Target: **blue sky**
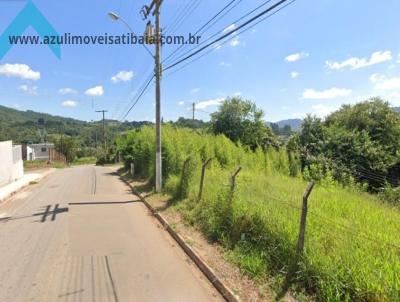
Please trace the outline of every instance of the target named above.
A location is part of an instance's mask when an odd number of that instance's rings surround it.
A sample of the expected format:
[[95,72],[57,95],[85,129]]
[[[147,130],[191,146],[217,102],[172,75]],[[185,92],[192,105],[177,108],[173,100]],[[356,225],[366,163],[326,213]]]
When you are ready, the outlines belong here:
[[[162,83],[162,114],[165,120],[176,120],[179,116],[192,117],[188,108],[191,102],[198,102],[197,117],[207,120],[210,112],[216,111],[219,101],[228,96],[239,95],[254,102],[266,112],[265,120],[274,121],[282,119],[303,117],[308,113],[324,116],[344,103],[354,103],[372,96],[381,96],[395,105],[400,105],[400,41],[398,37],[400,26],[400,0],[375,1],[355,0],[297,0],[291,5],[252,29],[186,67],[170,75],[166,71]],[[14,46],[0,62],[0,104],[22,110],[32,110],[87,120],[97,120],[101,117],[92,110],[92,100],[96,109],[107,109],[109,118],[120,118],[135,92],[153,67],[153,61],[141,45],[121,45],[61,46],[62,58],[58,60],[47,47],[42,45],[34,46]],[[80,35],[122,34],[128,31],[121,22],[113,22],[107,16],[107,12],[114,11],[123,17],[137,33],[142,33],[145,26],[138,13],[143,3],[135,0],[92,1],[66,1],[32,0],[59,33],[65,32]],[[202,0],[196,10],[176,33],[181,34],[194,32],[229,1]],[[265,1],[243,0],[229,13],[204,34],[203,38],[231,25],[233,21]],[[127,120],[154,120],[154,85],[128,116]],[[27,2],[21,1],[2,1],[0,3],[0,35]],[[189,0],[164,0],[161,18],[162,26],[168,28],[178,12]],[[165,46],[162,51],[164,58],[177,46]],[[36,34],[35,30],[30,28],[24,34]]]

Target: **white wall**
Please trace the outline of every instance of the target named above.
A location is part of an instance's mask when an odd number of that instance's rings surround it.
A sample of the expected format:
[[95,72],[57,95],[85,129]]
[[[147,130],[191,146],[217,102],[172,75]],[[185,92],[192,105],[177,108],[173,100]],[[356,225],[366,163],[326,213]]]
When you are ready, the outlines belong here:
[[18,179],[23,176],[23,170],[22,151],[21,146],[12,146],[12,141],[6,141],[4,142],[0,142],[0,186],[7,184]]
[[4,142],[0,142],[0,186],[8,183],[11,181],[12,177],[11,173],[13,165],[13,161],[12,142],[10,141],[6,141]]
[[11,177],[12,177],[12,181],[16,180],[20,178],[24,175],[23,165],[22,154],[22,146],[20,145],[16,145],[12,147],[13,157],[13,163]]

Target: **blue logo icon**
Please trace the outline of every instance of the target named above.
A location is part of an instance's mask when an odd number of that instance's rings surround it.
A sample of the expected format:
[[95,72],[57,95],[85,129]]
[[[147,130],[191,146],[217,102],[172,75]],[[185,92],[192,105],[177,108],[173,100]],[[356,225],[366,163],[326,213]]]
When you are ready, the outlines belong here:
[[[0,37],[0,59],[2,59],[6,54],[13,46],[10,42],[9,37],[12,36],[21,36],[29,26],[33,27],[42,39],[45,36],[58,36],[57,32],[31,0],[28,0],[28,2],[11,23],[5,30]],[[49,44],[48,46],[52,51],[57,58],[61,59],[61,48],[59,44]]]

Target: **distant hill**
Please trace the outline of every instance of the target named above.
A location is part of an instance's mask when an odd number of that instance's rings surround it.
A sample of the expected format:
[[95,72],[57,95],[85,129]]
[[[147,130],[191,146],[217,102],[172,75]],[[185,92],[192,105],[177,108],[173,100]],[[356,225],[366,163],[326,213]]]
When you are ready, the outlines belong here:
[[282,128],[286,125],[288,125],[290,126],[292,130],[296,131],[299,130],[302,124],[303,120],[301,119],[289,119],[285,120],[282,120],[275,123],[278,124],[280,128]]
[[296,131],[300,130],[301,125],[303,121],[302,119],[285,119],[287,120],[283,120],[272,123],[273,122],[267,122],[268,125],[275,124],[279,126],[279,128],[283,128],[287,125],[290,126],[291,130]]
[[36,112],[30,110],[24,111],[18,110],[0,105],[0,121],[15,123],[37,122],[39,119],[43,119],[49,123],[56,122],[74,123],[79,124],[85,124],[86,122],[70,118],[63,117],[59,116],[54,116],[49,114]]
[[400,107],[392,107],[392,108],[395,112],[400,113]]
[[[93,146],[102,140],[102,125],[100,121],[94,122],[88,122],[76,119],[58,116],[32,111],[22,111],[0,105],[0,141],[11,140],[15,143],[24,143],[29,142],[36,143],[41,141],[43,137],[38,128],[45,129],[46,135],[43,139],[50,140],[53,136],[62,134],[78,138],[82,145],[89,146]],[[122,123],[117,121],[107,120],[106,135],[109,141],[112,141],[116,134],[134,128],[136,128],[144,124],[149,124],[149,122],[126,122]]]

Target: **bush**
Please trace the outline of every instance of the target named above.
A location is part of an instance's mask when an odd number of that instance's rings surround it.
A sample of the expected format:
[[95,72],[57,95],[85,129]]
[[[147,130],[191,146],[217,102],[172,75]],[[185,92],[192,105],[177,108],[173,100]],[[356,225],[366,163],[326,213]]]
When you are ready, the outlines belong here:
[[[302,196],[308,182],[299,177],[292,177],[297,162],[289,157],[287,150],[273,149],[251,151],[233,143],[225,137],[196,133],[188,129],[175,129],[171,127],[163,127],[163,174],[168,192],[179,198],[176,205],[188,222],[195,224],[209,239],[220,243],[229,251],[230,259],[253,278],[263,278],[267,273],[281,280],[295,254],[295,249],[298,233]],[[400,228],[400,212],[389,205],[382,204],[376,196],[364,192],[357,186],[345,188],[335,182],[329,169],[320,174],[325,165],[318,166],[316,162],[307,169],[304,178],[321,180],[310,196],[306,235],[305,251],[296,276],[297,286],[308,289],[319,301],[400,301],[400,266],[398,240],[398,232]],[[154,131],[152,127],[145,127],[138,131],[131,132],[118,139],[118,149],[125,162],[133,161],[136,166],[140,165],[142,173],[151,179],[154,160]],[[201,163],[207,158],[213,158],[205,178],[202,200],[197,200]],[[230,195],[230,175],[239,164],[243,169],[237,177],[235,194]],[[182,176],[183,163],[189,157],[193,158],[190,170]]]

